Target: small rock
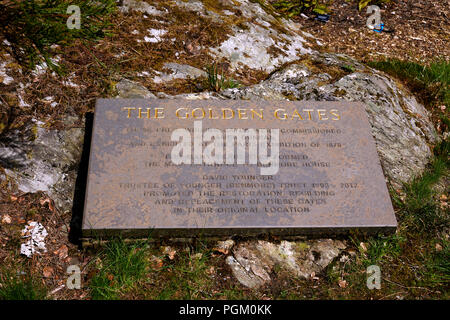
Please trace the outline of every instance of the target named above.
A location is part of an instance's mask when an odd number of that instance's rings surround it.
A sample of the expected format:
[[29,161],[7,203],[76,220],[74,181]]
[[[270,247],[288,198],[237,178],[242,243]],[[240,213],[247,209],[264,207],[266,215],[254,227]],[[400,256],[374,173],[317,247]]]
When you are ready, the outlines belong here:
[[168,82],[175,79],[194,79],[202,77],[207,77],[207,73],[204,71],[191,66],[185,64],[169,63],[165,63],[163,66],[163,70],[167,70],[170,72],[162,72],[154,78],[153,77],[153,82],[158,83]]
[[257,288],[263,285],[265,281],[252,273],[249,273],[233,256],[229,256],[226,258],[226,262],[230,267],[234,276],[240,283],[249,288]]
[[126,79],[122,79],[119,83],[116,84],[116,88],[118,92],[118,97],[121,98],[130,99],[141,98],[156,99],[156,96],[143,86],[132,81]]
[[347,286],[347,281],[345,280],[340,280],[338,281],[339,287],[344,288]]
[[235,242],[231,239],[224,241],[219,241],[213,249],[213,250],[224,254],[227,255],[232,248],[235,244]]
[[169,246],[163,246],[161,249],[163,254],[167,255],[171,261],[172,260],[173,260],[176,254],[176,250]]

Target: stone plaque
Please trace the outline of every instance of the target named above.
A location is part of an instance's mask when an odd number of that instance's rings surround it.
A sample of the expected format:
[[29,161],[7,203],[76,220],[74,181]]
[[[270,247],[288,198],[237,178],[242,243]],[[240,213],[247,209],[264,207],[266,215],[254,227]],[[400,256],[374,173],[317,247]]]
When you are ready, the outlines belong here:
[[98,99],[95,111],[83,222],[83,236],[123,234],[131,236],[146,236],[151,232],[153,236],[187,237],[192,236],[216,236],[272,234],[297,235],[314,233],[329,234],[344,233],[356,228],[365,232],[389,232],[395,230],[397,224],[363,103],[346,102],[209,100]]

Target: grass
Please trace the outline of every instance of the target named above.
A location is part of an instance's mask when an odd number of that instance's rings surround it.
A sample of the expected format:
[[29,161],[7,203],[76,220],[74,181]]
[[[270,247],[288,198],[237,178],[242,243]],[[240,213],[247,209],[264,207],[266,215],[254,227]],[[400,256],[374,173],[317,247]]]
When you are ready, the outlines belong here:
[[429,256],[427,263],[427,269],[425,273],[427,283],[435,286],[439,286],[443,284],[450,285],[450,241],[444,239],[441,251],[437,251]]
[[5,274],[1,280],[0,293],[0,300],[43,300],[46,298],[47,292],[46,288],[36,279],[28,276],[21,276]]
[[110,300],[117,299],[129,290],[136,286],[139,281],[143,279],[150,263],[146,260],[146,250],[147,246],[144,242],[126,243],[120,239],[114,239],[106,245],[100,257],[96,260],[98,271],[90,281],[91,295],[93,299],[104,300]]
[[394,235],[390,236],[381,236],[369,239],[368,241],[367,256],[366,260],[364,263],[366,266],[378,264],[387,258],[395,258],[399,256],[402,252],[401,244],[407,240],[400,235]]
[[206,67],[206,71],[208,76],[207,82],[208,80],[208,88],[213,91],[218,92],[225,89],[231,88],[235,88],[239,86],[238,82],[232,79],[228,79],[224,74],[224,71],[222,67],[219,73],[219,67],[217,63],[213,64]]
[[198,250],[198,253],[184,252],[180,252],[176,261],[173,261],[166,266],[164,271],[160,274],[166,279],[164,287],[159,292],[156,296],[156,299],[198,299],[211,298],[213,286],[213,282],[210,281],[207,273],[211,265],[209,264],[210,258],[210,252],[207,248],[203,250]]
[[403,81],[411,88],[413,92],[422,96],[424,101],[430,101],[435,104],[444,104],[448,109],[450,105],[450,63],[444,60],[432,62],[427,67],[413,62],[397,60],[398,59],[389,59],[382,61],[373,61],[368,63],[368,65],[377,69],[385,72]]
[[449,211],[441,209],[439,201],[436,198],[436,192],[433,186],[443,177],[448,176],[450,166],[449,155],[449,148],[450,143],[448,139],[442,141],[434,150],[435,156],[431,163],[421,176],[413,178],[411,182],[404,184],[403,190],[405,194],[402,196],[397,193],[393,193],[393,200],[397,207],[400,209],[398,213],[400,217],[411,231],[419,232],[424,234],[428,234],[449,226]]
[[[12,45],[12,53],[22,65],[31,68],[44,60],[49,67],[61,73],[61,68],[51,57],[55,51],[51,47],[55,45],[71,45],[76,39],[91,40],[96,40],[108,34],[107,28],[111,25],[108,19],[115,10],[116,5],[114,0],[106,0],[99,2],[87,0],[29,0],[25,1],[17,0],[1,0],[0,5],[0,32]],[[80,8],[81,18],[81,25],[79,29],[71,29],[67,28],[67,22],[71,14],[66,13],[69,5],[76,5]]]

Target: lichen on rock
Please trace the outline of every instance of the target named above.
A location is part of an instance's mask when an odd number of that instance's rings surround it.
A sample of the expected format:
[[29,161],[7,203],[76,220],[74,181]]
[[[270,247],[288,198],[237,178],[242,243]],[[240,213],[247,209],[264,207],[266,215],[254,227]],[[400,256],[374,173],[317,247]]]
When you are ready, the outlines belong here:
[[233,274],[244,286],[255,289],[271,281],[271,275],[276,265],[291,276],[299,278],[308,279],[324,270],[340,253],[346,247],[345,243],[339,240],[323,239],[321,240],[311,240],[303,242],[287,241],[282,241],[278,244],[267,241],[251,241],[240,244],[237,248],[233,249],[233,255],[226,257],[226,262],[231,269]]

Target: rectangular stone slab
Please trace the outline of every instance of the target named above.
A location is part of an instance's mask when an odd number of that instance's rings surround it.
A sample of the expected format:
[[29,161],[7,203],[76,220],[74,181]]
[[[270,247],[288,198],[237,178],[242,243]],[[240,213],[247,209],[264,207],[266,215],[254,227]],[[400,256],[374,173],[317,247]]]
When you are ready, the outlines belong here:
[[[397,224],[363,103],[350,102],[197,100],[98,99],[95,111],[82,230],[84,237],[123,234],[127,236],[166,236],[170,237],[256,235],[268,233],[277,235],[334,234],[346,233],[355,229],[370,233],[395,231]],[[275,139],[275,129],[279,129],[279,165],[272,158],[272,174],[269,169],[263,174],[264,165],[260,162],[264,149],[257,147],[257,164],[251,164],[248,153],[244,164],[237,164],[236,154],[226,163],[226,144],[232,140],[226,137],[227,129],[254,129],[258,141],[265,141],[261,135],[264,129]],[[185,155],[184,161],[192,163],[173,164],[172,149],[178,145],[180,137],[171,141],[172,133],[178,129],[192,137],[202,137],[203,141],[197,142],[197,150],[190,146],[177,155]],[[204,134],[212,130],[223,139],[223,158],[218,151],[215,165],[203,163],[206,158],[205,149],[212,144]],[[203,128],[194,134],[194,126]],[[248,141],[246,148],[253,142]]]

